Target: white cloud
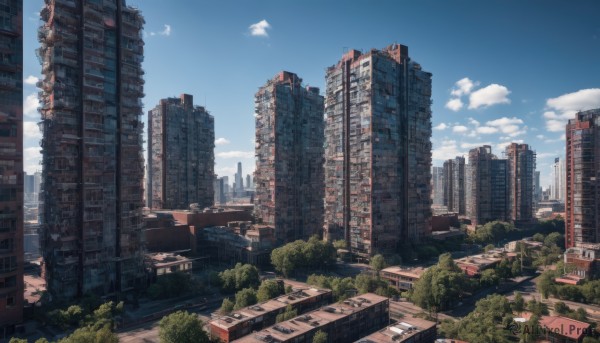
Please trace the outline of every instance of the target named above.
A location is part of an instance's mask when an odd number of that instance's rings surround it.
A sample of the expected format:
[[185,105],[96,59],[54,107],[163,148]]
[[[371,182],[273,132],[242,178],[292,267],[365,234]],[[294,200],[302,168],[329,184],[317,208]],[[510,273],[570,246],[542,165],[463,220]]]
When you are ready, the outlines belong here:
[[492,134],[498,132],[498,130],[496,127],[488,126],[480,126],[476,128],[476,132],[482,134]]
[[455,112],[459,111],[463,106],[461,99],[457,98],[453,98],[455,99],[451,99],[446,103],[445,107]]
[[496,84],[490,84],[471,93],[469,99],[469,109],[476,109],[481,107],[485,108],[497,104],[509,104],[511,100],[507,97],[511,92],[504,86]]
[[37,171],[41,170],[41,167],[39,163],[41,159],[41,152],[40,154],[41,148],[39,147],[29,147],[23,149],[23,157],[24,169],[28,174],[32,174]]
[[600,88],[593,88],[589,89],[584,89],[571,93],[564,94],[555,98],[546,99],[546,107],[548,111],[544,112],[543,117],[546,121],[546,129],[551,132],[557,132],[564,131],[567,121],[572,118],[576,112],[600,107]]
[[479,82],[474,82],[467,77],[464,78],[456,82],[451,93],[451,95],[458,97],[470,94],[474,86],[478,86]]
[[230,141],[228,139],[224,138],[220,137],[222,138],[217,138],[215,141],[215,145],[219,146],[220,145],[226,145],[230,143]]
[[476,120],[475,119],[470,117],[471,118],[468,118],[469,125],[470,124],[476,126],[476,127],[480,125],[480,122]]
[[487,125],[491,126],[500,127],[508,125],[522,124],[523,123],[522,119],[515,117],[510,118],[506,117],[503,117],[498,119],[492,120],[487,122]]
[[457,142],[454,140],[443,140],[440,145],[432,150],[432,159],[437,161],[441,161],[446,160],[450,158],[454,158],[456,156],[461,156],[465,153],[459,150],[458,149]]
[[23,83],[30,85],[36,85],[36,84],[39,80],[39,78],[32,75],[30,75],[22,81],[25,82]]
[[249,26],[250,35],[255,36],[259,36],[268,37],[268,34],[267,29],[271,29],[271,25],[264,19],[256,23]]
[[[171,25],[167,24],[164,24],[164,28],[163,31],[159,32],[160,35],[165,36],[170,36],[171,32]],[[151,34],[152,36],[152,33]]]
[[215,172],[220,176],[225,176],[232,175],[236,173],[237,173],[237,168],[232,166],[233,167],[220,167],[215,169]]
[[35,119],[39,119],[39,115],[37,109],[39,105],[39,101],[37,95],[37,93],[32,93],[25,98],[24,103],[24,115],[26,118]]
[[536,135],[536,138],[542,140],[546,137],[545,136],[540,134],[541,135]]
[[508,135],[510,137],[514,137],[525,134],[527,131],[527,126],[521,127],[520,124],[523,124],[523,120],[516,117],[509,118],[507,117],[503,117],[501,118],[489,121],[486,124],[491,127],[495,128],[504,134]]
[[560,153],[554,152],[542,152],[544,153],[537,152],[536,154],[536,158],[539,159],[541,159],[551,157],[557,157],[561,154]]
[[464,149],[471,149],[485,145],[492,145],[492,143],[490,142],[476,142],[472,143],[464,142],[462,143],[461,143],[460,147]]
[[42,135],[36,122],[24,121],[23,124],[23,133],[24,139],[41,139]]
[[440,124],[434,127],[433,129],[436,130],[444,130],[449,127],[448,125],[444,123],[440,123]]
[[456,133],[464,133],[468,131],[468,128],[466,126],[462,125],[457,125],[453,127],[453,132]]
[[226,151],[224,152],[218,152],[215,156],[222,158],[254,158],[256,152],[252,151]]

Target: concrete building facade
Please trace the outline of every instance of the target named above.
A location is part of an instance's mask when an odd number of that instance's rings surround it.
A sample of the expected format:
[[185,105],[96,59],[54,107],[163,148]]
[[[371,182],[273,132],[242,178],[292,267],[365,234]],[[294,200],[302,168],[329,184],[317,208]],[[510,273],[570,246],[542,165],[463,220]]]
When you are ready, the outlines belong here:
[[326,78],[327,85],[325,111],[326,119],[325,142],[325,212],[324,235],[327,240],[345,239],[354,254],[367,257],[380,252],[395,252],[401,242],[418,240],[430,233],[431,207],[431,73],[422,70],[421,66],[409,58],[407,46],[393,44],[381,50],[372,50],[364,54],[354,49],[345,54],[337,64],[327,69]]
[[0,143],[2,147],[0,154],[1,163],[0,172],[0,322],[0,339],[9,337],[15,332],[15,325],[22,321],[23,313],[23,274],[24,258],[23,241],[24,237],[23,224],[23,204],[24,198],[23,181],[23,26],[22,13],[23,7],[23,0],[9,0],[3,2],[0,8],[0,39],[2,43],[2,50],[0,62]]
[[144,43],[142,37],[144,20],[139,11],[119,0],[96,2],[48,0],[40,12],[42,23],[38,33],[41,45],[37,52],[42,62],[43,79],[39,84],[41,89],[42,164],[41,246],[48,292],[54,298],[75,298],[89,292],[101,295],[129,291],[144,284],[142,221],[144,164],[142,141],[143,125],[141,121],[144,73],[141,67]]
[[447,208],[449,212],[454,212],[460,215],[466,215],[465,190],[465,157],[457,157],[454,159],[450,159],[444,162],[443,167],[443,196],[444,204]]
[[508,162],[509,198],[510,221],[516,224],[527,224],[532,222],[535,216],[534,197],[535,192],[534,183],[534,179],[536,164],[536,153],[526,144],[512,143],[506,147],[506,157]]
[[193,95],[183,94],[178,98],[172,98],[162,99],[156,107],[148,112],[149,127],[148,132],[148,159],[149,163],[148,178],[148,196],[151,201],[151,209],[187,209],[192,204],[198,204],[199,208],[211,207],[214,203],[214,118],[202,106],[193,106]]
[[482,225],[488,222],[496,220],[505,221],[509,218],[508,187],[508,165],[507,160],[499,159],[493,154],[490,146],[485,145],[469,151],[469,184],[470,191],[467,196],[469,197],[467,214],[474,225]]
[[565,185],[566,177],[566,162],[564,158],[556,157],[551,167],[552,169],[551,182],[552,182],[550,190],[552,199],[557,200],[564,202],[565,198],[566,184]]
[[600,243],[600,108],[576,113],[574,119],[569,120],[566,129],[566,205],[565,236],[567,248],[574,247],[579,243]]
[[290,242],[299,239],[306,239],[315,234],[320,235],[323,225],[323,96],[319,95],[319,89],[314,87],[302,87],[302,80],[296,74],[282,71],[260,88],[255,97],[256,115],[256,167],[254,179],[255,187],[255,214],[263,223],[274,226],[276,238],[279,243]]
[[444,203],[443,192],[444,194],[443,171],[443,167],[437,167],[433,166],[432,169],[432,197],[433,205],[443,205]]

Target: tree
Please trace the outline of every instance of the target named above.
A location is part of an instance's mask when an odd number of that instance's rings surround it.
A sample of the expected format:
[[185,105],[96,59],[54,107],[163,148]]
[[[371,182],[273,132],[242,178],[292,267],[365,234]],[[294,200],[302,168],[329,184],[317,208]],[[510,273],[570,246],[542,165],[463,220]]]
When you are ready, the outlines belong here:
[[321,269],[326,268],[330,265],[334,264],[336,260],[336,248],[330,243],[322,240],[317,236],[313,236],[307,241],[298,240],[287,244],[281,247],[274,249],[271,254],[271,262],[277,271],[287,276],[292,275],[296,270],[303,269]]
[[386,267],[386,262],[384,258],[381,254],[377,254],[371,259],[370,264],[371,268],[379,275],[379,272]]
[[485,287],[494,286],[498,285],[500,280],[496,273],[494,269],[486,269],[481,273],[480,280],[480,284]]
[[76,330],[70,335],[58,341],[60,343],[86,343],[90,342],[99,343],[118,343],[119,340],[116,334],[113,333],[108,325],[107,325],[96,330],[93,326],[87,326],[80,328]]
[[342,240],[337,240],[333,242],[333,246],[337,249],[346,249],[347,247],[347,242],[345,240],[341,239]]
[[584,308],[580,307],[575,311],[573,318],[574,319],[579,321],[586,322],[588,321],[587,311]]
[[246,288],[256,288],[260,283],[259,271],[254,265],[237,263],[234,268],[225,270],[218,274],[220,278],[223,292],[228,293],[234,292]]
[[14,337],[12,337],[9,342],[10,343],[28,343],[27,339],[22,339]]
[[313,337],[312,343],[327,343],[328,339],[328,334],[320,330],[318,331],[317,331]]
[[521,264],[519,260],[516,260],[512,262],[511,269],[511,274],[513,277],[520,276],[522,272],[521,268]]
[[558,232],[553,232],[547,235],[543,242],[545,246],[549,247],[556,246],[560,247],[564,246],[564,236]]
[[520,342],[525,343],[531,343],[535,342],[538,336],[539,332],[538,327],[539,329],[539,316],[535,314],[527,321],[526,325],[523,325],[523,330],[521,330],[521,337]]
[[522,312],[524,309],[525,305],[524,300],[520,292],[515,292],[512,307],[513,311],[518,312]]
[[223,315],[225,315],[230,314],[233,310],[235,305],[230,299],[226,298],[224,298],[221,306],[219,310],[219,313]]
[[278,282],[275,280],[264,280],[261,284],[258,290],[257,295],[257,301],[262,302],[276,297],[280,295],[285,293],[284,286],[282,282]]
[[545,237],[544,234],[540,233],[537,233],[533,235],[532,239],[535,241],[540,242],[544,242]]
[[570,308],[563,302],[559,302],[561,301],[554,303],[554,310],[557,314],[564,315],[569,313],[570,312]]
[[285,311],[281,313],[276,316],[276,321],[277,323],[295,318],[298,314],[296,309],[293,309],[291,305],[287,305]]
[[553,291],[553,272],[551,271],[547,271],[543,273],[542,274],[537,282],[537,290],[541,293],[543,298],[547,299],[551,291]]
[[495,248],[494,244],[489,244],[484,247],[484,252],[486,253],[494,249],[495,249]]
[[537,302],[534,298],[527,303],[527,309],[535,315],[540,316],[549,314],[548,308],[546,304],[541,302]]
[[197,315],[182,311],[178,311],[162,318],[159,323],[159,335],[161,343],[208,343],[210,341],[206,333],[203,329],[203,325],[202,321],[198,319]]
[[246,288],[239,291],[235,294],[235,303],[234,310],[236,310],[252,305],[256,304],[257,300],[257,296],[255,290],[251,288]]

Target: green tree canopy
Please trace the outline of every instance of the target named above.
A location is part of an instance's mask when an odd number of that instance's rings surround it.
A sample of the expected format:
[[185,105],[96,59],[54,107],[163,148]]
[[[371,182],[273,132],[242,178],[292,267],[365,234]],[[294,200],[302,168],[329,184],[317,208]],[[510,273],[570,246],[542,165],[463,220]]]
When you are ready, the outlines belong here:
[[224,293],[229,293],[246,288],[256,288],[260,283],[259,271],[254,265],[237,263],[234,268],[225,270],[218,274],[221,281],[221,288]]
[[182,311],[178,311],[162,318],[159,323],[159,336],[161,343],[208,343],[209,339],[206,333],[203,329],[203,324],[197,315]]
[[377,254],[371,258],[370,265],[371,269],[372,268],[378,275],[380,271],[386,267],[386,263],[385,259],[381,254]]
[[326,268],[336,262],[336,248],[330,243],[319,239],[318,236],[313,236],[307,241],[298,240],[287,244],[281,247],[274,249],[271,254],[271,261],[276,270],[286,276],[292,275],[296,270],[305,269],[319,269]]
[[260,284],[257,294],[257,301],[262,302],[276,297],[280,295],[285,294],[284,284],[275,280],[265,280]]
[[235,294],[235,303],[234,310],[237,310],[257,303],[257,297],[256,292],[254,289],[250,288],[246,288],[239,291]]
[[320,330],[318,331],[317,331],[313,337],[312,343],[327,343],[328,339],[327,333],[324,332]]

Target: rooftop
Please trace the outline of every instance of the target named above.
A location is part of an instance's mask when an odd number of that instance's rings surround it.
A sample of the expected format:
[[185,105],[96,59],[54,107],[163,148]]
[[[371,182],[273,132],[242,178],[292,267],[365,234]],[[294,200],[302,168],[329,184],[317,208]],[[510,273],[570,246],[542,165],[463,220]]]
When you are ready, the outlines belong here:
[[172,253],[158,252],[160,253],[154,253],[146,254],[146,257],[151,261],[154,266],[159,267],[166,267],[172,265],[176,265],[180,264],[184,262],[189,262],[193,261],[193,260],[183,256]]
[[403,342],[409,339],[416,334],[423,331],[428,330],[436,326],[436,323],[419,318],[402,318],[402,320],[395,324],[389,326],[357,341],[356,343],[382,343]]
[[381,273],[382,272],[383,272],[395,274],[412,277],[415,278],[420,278],[422,275],[427,269],[428,268],[420,267],[407,267],[397,266],[393,266],[382,269]]
[[546,328],[551,331],[557,334],[576,340],[587,334],[591,332],[591,325],[587,323],[564,317],[558,316],[542,316],[539,323],[541,327]]

